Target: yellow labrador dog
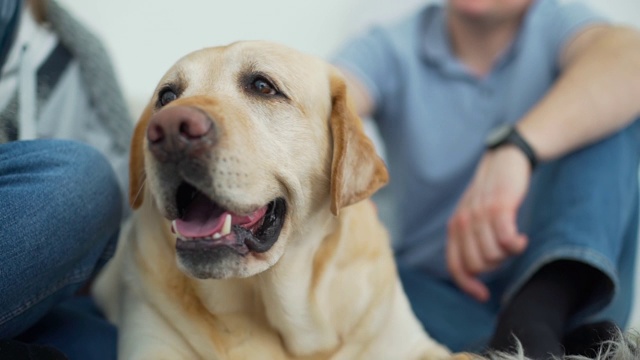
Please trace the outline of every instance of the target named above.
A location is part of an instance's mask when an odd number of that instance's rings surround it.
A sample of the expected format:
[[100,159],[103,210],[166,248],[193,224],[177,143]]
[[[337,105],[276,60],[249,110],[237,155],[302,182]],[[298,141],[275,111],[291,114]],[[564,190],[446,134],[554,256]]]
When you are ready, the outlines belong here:
[[368,197],[387,182],[387,172],[349,103],[344,82],[335,68],[320,60],[270,42],[242,42],[198,51],[184,57],[163,76],[137,126],[132,144],[130,202],[137,210],[121,235],[118,252],[97,282],[94,292],[107,317],[119,326],[119,359],[449,359],[449,351],[429,338],[415,318],[398,279],[388,238]]

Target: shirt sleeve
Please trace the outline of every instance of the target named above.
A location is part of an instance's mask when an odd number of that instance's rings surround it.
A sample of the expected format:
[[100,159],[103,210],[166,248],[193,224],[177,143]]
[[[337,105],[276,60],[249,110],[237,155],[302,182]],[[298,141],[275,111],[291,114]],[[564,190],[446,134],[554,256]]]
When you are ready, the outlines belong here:
[[609,24],[608,20],[594,11],[584,3],[575,1],[566,3],[560,3],[556,1],[540,0],[542,8],[538,15],[540,19],[545,22],[545,26],[541,27],[546,33],[548,43],[553,52],[556,54],[556,63],[559,64],[559,60],[565,47],[582,31],[591,26],[599,24]]
[[384,29],[380,28],[374,28],[363,35],[348,42],[336,53],[332,59],[333,64],[343,69],[360,80],[368,92],[374,103],[374,113],[380,108],[384,102],[396,89],[399,77],[398,72],[397,57],[395,53],[390,40]]

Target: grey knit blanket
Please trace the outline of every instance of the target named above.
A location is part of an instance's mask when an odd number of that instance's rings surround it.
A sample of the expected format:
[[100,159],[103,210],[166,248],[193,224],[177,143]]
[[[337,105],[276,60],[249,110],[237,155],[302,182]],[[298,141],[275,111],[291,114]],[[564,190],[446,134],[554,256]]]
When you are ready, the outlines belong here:
[[[56,33],[60,41],[72,55],[79,65],[84,87],[87,92],[94,110],[98,117],[104,124],[114,142],[115,150],[126,152],[129,146],[133,128],[133,124],[122,93],[116,79],[115,72],[107,52],[99,39],[55,1],[48,1],[47,21],[52,30]],[[16,139],[17,120],[20,106],[16,92],[7,106],[0,114],[0,143]],[[42,94],[38,94],[39,99],[43,98]],[[48,93],[52,89],[45,89]]]

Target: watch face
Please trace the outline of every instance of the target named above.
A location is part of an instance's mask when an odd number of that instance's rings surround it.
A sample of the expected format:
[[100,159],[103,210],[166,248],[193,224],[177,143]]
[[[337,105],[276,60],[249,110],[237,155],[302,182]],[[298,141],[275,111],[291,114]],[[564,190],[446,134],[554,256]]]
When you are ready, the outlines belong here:
[[487,147],[491,147],[496,145],[503,141],[507,137],[511,131],[512,127],[510,124],[505,124],[491,131],[485,141]]

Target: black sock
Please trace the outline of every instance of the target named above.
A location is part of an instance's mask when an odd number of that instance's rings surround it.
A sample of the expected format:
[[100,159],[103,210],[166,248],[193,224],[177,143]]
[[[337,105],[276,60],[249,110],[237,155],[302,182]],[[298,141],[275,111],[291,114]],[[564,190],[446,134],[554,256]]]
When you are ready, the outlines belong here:
[[551,263],[543,267],[524,285],[500,314],[494,335],[489,344],[491,350],[511,352],[516,348],[516,338],[521,344],[526,355],[533,359],[547,359],[553,356],[561,356],[564,352],[562,342],[566,323],[570,316],[580,309],[591,296],[594,287],[599,288],[603,282],[610,282],[600,271],[588,265],[574,261],[566,261],[562,260]]

